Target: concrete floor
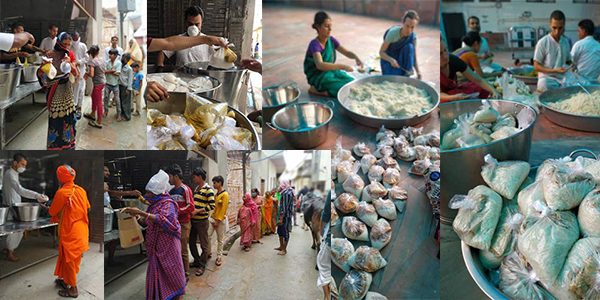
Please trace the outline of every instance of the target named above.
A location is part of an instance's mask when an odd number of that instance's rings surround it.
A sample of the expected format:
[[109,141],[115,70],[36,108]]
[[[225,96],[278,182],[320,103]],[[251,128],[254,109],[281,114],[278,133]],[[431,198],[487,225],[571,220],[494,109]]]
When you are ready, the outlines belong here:
[[[0,256],[0,277],[19,269],[24,268],[38,261],[52,257],[57,255],[57,249],[54,245],[54,240],[52,235],[54,232],[54,228],[48,228],[40,230],[40,237],[38,237],[36,231],[29,232],[27,239],[23,238],[19,246],[15,251],[15,255],[21,259],[17,262],[12,262],[5,259],[7,257],[3,252]],[[0,247],[4,247],[1,244]]]
[[[76,130],[76,146],[78,150],[117,150],[140,149],[146,149],[146,128],[145,108],[139,117],[132,116],[131,121],[116,122],[116,107],[110,108],[108,117],[103,120],[103,129],[93,128],[87,124],[89,120],[84,118],[77,123]],[[6,147],[7,150],[16,150],[20,149],[35,150],[46,150],[48,113],[46,112],[42,114],[10,143]],[[87,112],[91,111],[91,96],[86,96],[83,102],[83,111]],[[36,101],[40,102],[40,98],[44,99],[44,94],[36,94]],[[27,101],[31,103],[29,98],[20,102]],[[21,117],[19,115],[14,118]]]
[[[261,239],[264,244],[253,244],[251,251],[246,253],[239,246],[239,238],[234,244],[227,256],[223,256],[223,266],[217,267],[214,263],[214,257],[209,260],[205,274],[199,277],[192,275],[186,289],[186,294],[182,299],[318,299],[322,298],[322,293],[316,287],[318,272],[315,268],[317,251],[311,249],[312,239],[310,232],[303,230],[299,227],[294,227],[291,236],[287,256],[278,256],[273,248],[278,247],[279,243],[276,235],[265,236]],[[145,278],[147,266],[147,262],[105,287],[105,299],[143,299],[145,292]]]
[[[308,94],[309,85],[303,71],[303,62],[309,42],[316,37],[316,31],[311,26],[315,13],[319,10],[280,5],[263,5],[264,45],[263,86],[274,85],[287,80],[291,80],[297,83],[301,91],[299,102],[316,101],[323,103],[334,98],[321,97]],[[375,59],[382,43],[385,31],[394,25],[398,25],[398,21],[327,11],[333,21],[333,30],[332,35],[346,48],[356,53],[368,66],[375,65],[380,71],[379,60]],[[424,79],[439,86],[439,26],[420,24],[416,29],[418,39],[417,60]],[[319,149],[331,149],[339,135],[346,137],[357,137],[376,133],[378,129],[364,126],[352,121],[348,121],[342,109],[338,107],[340,103],[336,103],[334,117],[330,125],[327,140]],[[263,149],[292,149],[281,133],[265,128],[263,132]],[[355,62],[338,53],[337,62],[354,66]]]
[[[7,299],[36,299],[53,300],[64,299],[57,295],[58,289],[54,282],[55,277],[53,276],[56,263],[56,257],[45,261],[2,280],[0,284],[0,300]],[[99,244],[90,243],[90,250],[84,253],[78,276],[79,299],[91,300],[104,298],[103,276],[103,272],[97,272],[103,268],[103,257],[102,253],[98,252]]]

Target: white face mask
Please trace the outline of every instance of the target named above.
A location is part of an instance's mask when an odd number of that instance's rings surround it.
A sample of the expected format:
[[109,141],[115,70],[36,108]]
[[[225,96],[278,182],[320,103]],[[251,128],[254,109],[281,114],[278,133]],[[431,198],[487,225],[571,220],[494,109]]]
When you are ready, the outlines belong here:
[[78,46],[79,44],[79,40],[77,41],[72,41],[72,46]]
[[192,25],[188,27],[187,32],[188,36],[192,37],[197,36],[200,34],[200,30],[197,26],[193,25]]
[[18,173],[22,173],[27,169],[23,167],[19,167],[17,170]]

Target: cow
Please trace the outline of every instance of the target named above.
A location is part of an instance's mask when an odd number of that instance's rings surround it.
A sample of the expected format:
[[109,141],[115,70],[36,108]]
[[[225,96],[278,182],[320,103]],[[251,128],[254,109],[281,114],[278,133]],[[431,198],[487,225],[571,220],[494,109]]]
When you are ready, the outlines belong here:
[[303,204],[301,208],[304,216],[304,220],[310,229],[312,235],[313,243],[311,248],[320,251],[321,235],[325,223],[321,221],[321,217],[325,204],[325,200],[320,197],[316,197],[308,198],[308,197],[304,199]]

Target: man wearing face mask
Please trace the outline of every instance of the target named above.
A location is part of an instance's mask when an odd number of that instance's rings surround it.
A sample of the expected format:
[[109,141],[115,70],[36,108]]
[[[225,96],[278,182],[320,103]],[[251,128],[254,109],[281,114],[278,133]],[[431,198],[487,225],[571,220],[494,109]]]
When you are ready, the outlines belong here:
[[[157,60],[157,72],[163,72],[165,58],[171,58],[175,53],[176,57],[176,67],[183,67],[186,63],[201,61],[209,61],[211,56],[215,51],[209,44],[203,44],[176,51],[165,51],[159,52]],[[188,31],[179,35],[182,36],[188,36],[192,37],[197,36],[205,36],[201,31],[202,22],[204,19],[204,11],[198,6],[187,7],[185,14],[185,25]]]
[[77,114],[77,119],[81,119],[82,115],[81,112],[82,102],[84,98],[86,83],[84,76],[86,72],[86,66],[89,60],[89,57],[87,53],[88,49],[85,43],[81,42],[79,33],[76,32],[72,35],[73,39],[70,49],[75,55],[77,68],[79,69],[79,75],[76,79],[74,86],[74,101],[77,109],[76,116]]
[[[49,201],[48,197],[42,194],[22,187],[19,182],[19,174],[24,172],[26,170],[27,162],[26,157],[20,153],[13,156],[13,164],[11,168],[4,173],[2,191],[3,193],[2,204],[9,207],[15,204],[22,202],[21,197],[36,199],[40,203]],[[21,260],[13,254],[18,246],[23,236],[23,232],[19,232],[2,237],[2,241],[7,251],[7,260],[14,262]],[[9,214],[9,221],[11,217]]]

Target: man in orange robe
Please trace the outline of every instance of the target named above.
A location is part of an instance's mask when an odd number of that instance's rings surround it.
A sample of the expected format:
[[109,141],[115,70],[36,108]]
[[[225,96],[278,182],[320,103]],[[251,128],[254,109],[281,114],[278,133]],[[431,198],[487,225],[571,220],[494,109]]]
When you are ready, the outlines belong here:
[[57,170],[57,176],[61,186],[55,195],[49,210],[53,222],[58,222],[59,242],[59,254],[54,276],[58,277],[56,283],[63,288],[57,293],[63,297],[77,297],[78,293],[77,286],[77,275],[81,261],[83,252],[89,250],[89,246],[88,211],[91,207],[85,190],[73,183],[77,172],[68,165],[62,165]]

